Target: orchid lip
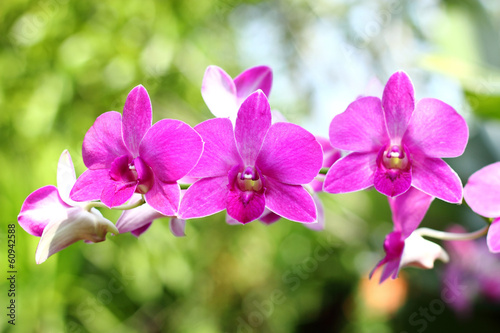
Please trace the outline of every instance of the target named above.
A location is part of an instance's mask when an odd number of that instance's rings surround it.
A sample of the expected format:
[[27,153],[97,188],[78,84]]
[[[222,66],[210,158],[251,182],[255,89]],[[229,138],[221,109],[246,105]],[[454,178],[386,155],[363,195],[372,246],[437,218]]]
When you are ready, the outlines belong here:
[[381,161],[383,165],[386,169],[391,169],[404,170],[408,168],[410,162],[407,153],[405,153],[405,149],[400,145],[390,145],[387,149],[383,151]]

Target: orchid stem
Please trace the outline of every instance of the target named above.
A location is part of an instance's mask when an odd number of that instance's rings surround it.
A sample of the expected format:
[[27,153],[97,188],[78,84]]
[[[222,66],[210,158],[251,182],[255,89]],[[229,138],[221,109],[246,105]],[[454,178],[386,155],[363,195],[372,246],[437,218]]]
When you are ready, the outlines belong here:
[[113,210],[129,210],[140,206],[144,204],[145,202],[144,196],[142,196],[141,199],[136,202],[122,205],[121,206],[111,207],[111,208],[107,206],[101,202],[97,201],[93,202],[89,202],[85,208],[86,208],[86,210],[90,211],[90,209],[96,207],[103,208],[107,208]]
[[471,240],[479,238],[488,233],[489,225],[481,229],[470,233],[453,233],[440,231],[428,228],[420,228],[414,231],[416,233],[421,236],[425,236],[437,239],[452,241],[456,241]]
[[180,185],[180,189],[183,190],[185,190],[189,188],[192,184],[178,184]]
[[319,174],[321,174],[326,175],[330,168],[326,167],[324,167],[320,169]]

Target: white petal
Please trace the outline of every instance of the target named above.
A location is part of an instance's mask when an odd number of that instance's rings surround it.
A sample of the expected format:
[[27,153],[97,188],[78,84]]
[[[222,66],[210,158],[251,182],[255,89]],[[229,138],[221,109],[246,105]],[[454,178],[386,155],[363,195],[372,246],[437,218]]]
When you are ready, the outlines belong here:
[[405,240],[405,244],[400,265],[400,267],[409,266],[413,266],[426,269],[431,269],[434,265],[434,261],[438,259],[444,262],[449,262],[449,257],[446,251],[441,247],[435,243],[432,242],[425,239],[418,234],[414,232]]
[[68,204],[74,206],[75,202],[69,198],[69,194],[76,181],[76,177],[73,163],[70,155],[68,151],[64,150],[61,155],[58,163],[57,172],[57,187],[62,200]]

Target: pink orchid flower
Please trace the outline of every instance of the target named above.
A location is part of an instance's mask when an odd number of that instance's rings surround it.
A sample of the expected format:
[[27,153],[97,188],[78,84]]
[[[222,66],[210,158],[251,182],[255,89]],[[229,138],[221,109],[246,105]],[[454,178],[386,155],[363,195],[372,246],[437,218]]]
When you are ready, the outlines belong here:
[[103,217],[101,213],[95,208],[90,209],[86,207],[89,202],[74,202],[68,196],[76,180],[76,176],[70,154],[65,149],[60,157],[57,170],[57,187],[51,185],[43,187],[31,193],[23,203],[18,219],[19,224],[26,232],[40,238],[35,257],[37,265],[43,263],[47,258],[70,245],[80,240],[91,242],[100,242],[105,240],[107,231],[115,234],[119,233],[115,225]]
[[469,179],[464,189],[464,198],[471,209],[477,214],[494,219],[489,228],[486,239],[489,250],[494,253],[500,253],[500,162],[496,162],[485,167],[475,172]]
[[[136,237],[138,237],[146,231],[148,230],[154,220],[167,217],[156,210],[146,203],[130,210],[125,210],[117,221],[116,226],[120,233],[124,233],[129,232]],[[169,217],[169,227],[173,235],[177,237],[185,236],[185,227],[186,221],[175,217]],[[134,194],[131,203],[141,200],[141,196],[138,194]],[[182,196],[182,190],[181,192],[181,198]]]
[[380,284],[390,277],[393,279],[397,278],[400,268],[407,266],[412,266],[429,269],[433,267],[435,259],[439,259],[446,262],[448,261],[448,256],[440,246],[423,238],[414,232],[424,217],[434,198],[412,187],[410,190],[395,198],[388,198],[392,213],[394,228],[392,232],[388,234],[384,242],[384,248],[386,255],[375,267],[370,274],[370,278],[378,268],[385,265],[380,280]]
[[462,199],[462,184],[459,177],[441,158],[457,157],[463,153],[468,139],[468,128],[464,119],[450,106],[439,100],[431,98],[424,98],[415,105],[413,84],[404,72],[397,72],[391,76],[386,85],[381,100],[376,97],[362,97],[350,104],[345,111],[334,118],[330,125],[330,140],[333,147],[353,152],[335,163],[329,171],[324,184],[324,191],[332,193],[343,193],[361,190],[373,186],[380,192],[391,197],[397,196],[405,192],[412,186],[430,195],[452,203],[460,203]]
[[222,118],[230,118],[234,123],[239,108],[245,99],[252,93],[260,89],[268,97],[271,90],[273,77],[271,68],[264,66],[259,66],[250,68],[241,73],[233,80],[222,68],[215,66],[209,66],[206,70],[203,78],[201,92],[203,98],[209,109],[215,117]]
[[198,133],[188,125],[178,120],[164,119],[152,125],[152,109],[150,99],[144,86],[137,86],[129,93],[124,108],[122,117],[120,113],[113,111],[107,112],[98,117],[85,136],[83,144],[83,160],[88,169],[80,176],[71,192],[71,198],[76,201],[93,200],[99,199],[109,207],[121,205],[130,199],[134,193],[144,194],[146,202],[156,210],[165,215],[172,216],[176,214],[180,199],[180,188],[177,181],[189,172],[197,162],[203,149],[203,143]]
[[294,124],[282,122],[271,124],[271,110],[265,94],[259,90],[248,97],[240,107],[234,128],[230,120],[226,118],[217,118],[208,120],[194,127],[205,141],[205,149],[196,167],[190,172],[190,176],[200,178],[186,192],[181,202],[178,216],[183,219],[204,217],[226,209],[229,216],[242,223],[253,221],[262,215],[266,207],[271,211],[290,220],[301,222],[314,222],[316,218],[316,207],[310,194],[301,186],[312,181],[320,169],[322,162],[322,148],[311,133]]

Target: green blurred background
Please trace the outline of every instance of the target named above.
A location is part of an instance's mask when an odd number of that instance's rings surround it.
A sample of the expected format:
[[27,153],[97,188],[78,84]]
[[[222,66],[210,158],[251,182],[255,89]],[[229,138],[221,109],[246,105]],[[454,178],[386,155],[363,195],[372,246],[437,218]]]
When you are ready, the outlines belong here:
[[[274,83],[270,98],[271,106],[315,134],[327,136],[329,121],[360,94],[378,94],[392,72],[404,69],[413,80],[417,98],[432,97],[442,99],[467,118],[471,135],[468,149],[462,157],[448,161],[465,182],[472,172],[500,158],[500,4],[496,1],[335,1],[331,0],[231,1],[188,0],[168,1],[91,1],[43,0],[37,1],[5,0],[0,3],[0,208],[3,270],[7,276],[7,224],[14,223],[24,200],[35,189],[56,182],[56,165],[62,150],[69,149],[79,175],[85,170],[80,153],[84,135],[97,116],[109,110],[121,111],[128,91],[142,83],[151,95],[155,119],[178,118],[193,126],[211,116],[199,93],[205,67],[213,64],[222,67],[233,77],[248,67],[267,64],[274,69]],[[393,227],[386,198],[374,191],[340,195],[321,195],[327,213],[326,230],[314,233],[300,224],[282,220],[268,227],[256,221],[244,226],[228,226],[223,213],[204,219],[188,221],[185,238],[176,238],[168,231],[168,220],[158,220],[139,240],[128,234],[115,236],[100,244],[77,243],[36,266],[34,256],[38,240],[17,226],[17,317],[15,329],[7,324],[8,285],[4,277],[0,285],[2,316],[0,331],[33,332],[184,332],[195,333],[230,332],[471,332],[499,332],[500,305],[478,296],[470,316],[457,316],[448,303],[433,317],[416,323],[412,318],[423,319],[420,309],[431,309],[441,297],[442,262],[430,271],[405,269],[397,280],[379,286],[376,281],[367,282],[367,274],[383,255],[382,240]],[[456,222],[473,231],[484,223],[466,208],[435,201],[422,224],[441,230]],[[115,222],[118,215],[102,212]]]

